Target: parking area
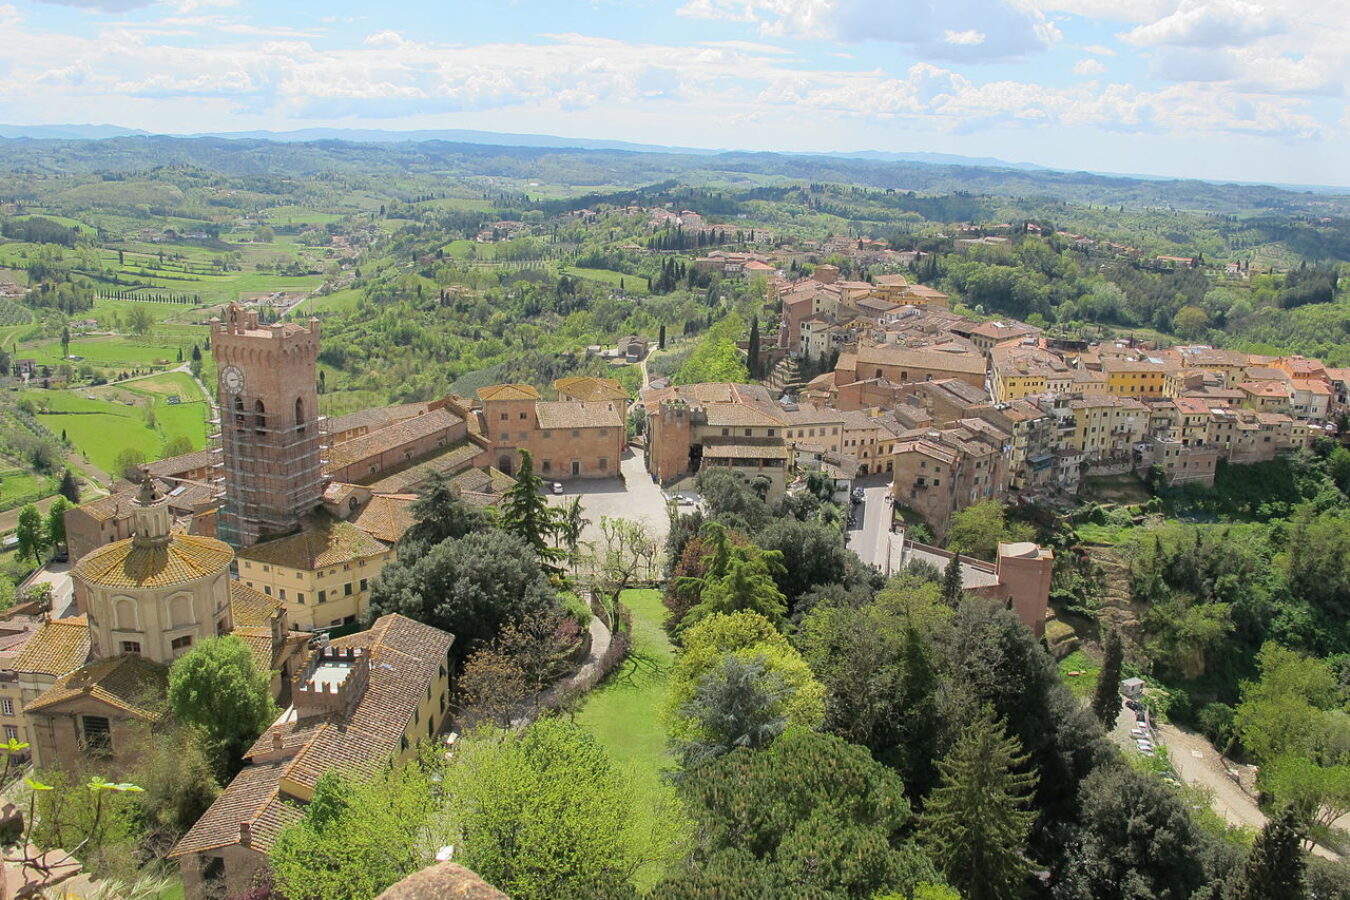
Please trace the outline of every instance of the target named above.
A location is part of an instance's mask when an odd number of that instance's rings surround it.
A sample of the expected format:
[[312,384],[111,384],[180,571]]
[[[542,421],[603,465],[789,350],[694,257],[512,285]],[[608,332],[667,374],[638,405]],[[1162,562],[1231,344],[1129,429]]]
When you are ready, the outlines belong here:
[[576,479],[561,481],[562,494],[553,493],[550,485],[548,500],[551,505],[562,506],[579,497],[588,523],[582,534],[582,542],[594,542],[600,539],[600,521],[602,517],[626,519],[641,522],[652,536],[663,546],[669,531],[666,499],[659,486],[645,470],[645,457],[641,448],[630,448],[621,463],[623,478],[597,479]]

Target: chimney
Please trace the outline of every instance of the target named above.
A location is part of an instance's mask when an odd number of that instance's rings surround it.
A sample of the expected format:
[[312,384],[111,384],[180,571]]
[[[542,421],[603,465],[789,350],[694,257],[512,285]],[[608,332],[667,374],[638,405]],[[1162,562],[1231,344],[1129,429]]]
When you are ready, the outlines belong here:
[[239,843],[244,846],[251,846],[251,824],[248,822],[241,822],[239,825]]
[[275,751],[281,751],[284,747],[284,742],[283,737],[280,731],[274,731],[272,737],[272,749]]

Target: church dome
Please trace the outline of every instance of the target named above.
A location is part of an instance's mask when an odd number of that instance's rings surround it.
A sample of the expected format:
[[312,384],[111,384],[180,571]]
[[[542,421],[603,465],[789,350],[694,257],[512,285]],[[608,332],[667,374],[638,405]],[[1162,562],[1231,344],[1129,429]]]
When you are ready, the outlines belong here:
[[76,574],[88,584],[108,588],[157,588],[186,583],[227,570],[234,556],[233,550],[222,541],[202,536],[174,534],[165,541],[156,543],[138,542],[135,537],[116,542],[91,552],[76,564]]

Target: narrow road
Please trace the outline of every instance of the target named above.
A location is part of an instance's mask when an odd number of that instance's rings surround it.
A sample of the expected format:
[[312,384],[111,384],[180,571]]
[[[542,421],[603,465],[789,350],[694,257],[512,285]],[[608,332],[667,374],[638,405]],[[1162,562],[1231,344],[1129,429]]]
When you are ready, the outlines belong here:
[[[1247,827],[1258,830],[1265,825],[1267,818],[1252,797],[1227,774],[1221,756],[1209,741],[1201,735],[1171,724],[1160,724],[1157,732],[1179,777],[1186,783],[1202,787],[1211,793],[1213,810],[1231,825]],[[1315,855],[1331,860],[1342,859],[1339,855],[1319,845],[1314,845],[1312,851]],[[1337,825],[1343,828],[1347,823],[1342,819]]]
[[888,473],[859,479],[856,483],[864,488],[864,500],[852,508],[856,526],[849,529],[847,535],[847,546],[858,554],[863,563],[880,567],[883,560],[882,542],[889,530],[892,508],[886,501],[887,487],[892,479]]
[[1213,793],[1212,808],[1230,824],[1260,829],[1267,819],[1255,802],[1225,771],[1220,755],[1204,737],[1171,724],[1161,724],[1156,730],[1164,744],[1173,768],[1181,779],[1189,784],[1200,786]]

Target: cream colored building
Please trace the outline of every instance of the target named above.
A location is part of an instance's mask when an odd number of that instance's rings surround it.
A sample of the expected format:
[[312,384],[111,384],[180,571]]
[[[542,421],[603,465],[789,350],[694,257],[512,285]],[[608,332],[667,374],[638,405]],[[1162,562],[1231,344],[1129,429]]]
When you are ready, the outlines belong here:
[[306,631],[357,622],[368,606],[370,586],[385,564],[395,557],[394,549],[351,523],[322,512],[312,516],[298,534],[258,543],[238,553],[238,577],[245,585],[285,604],[292,626]]

